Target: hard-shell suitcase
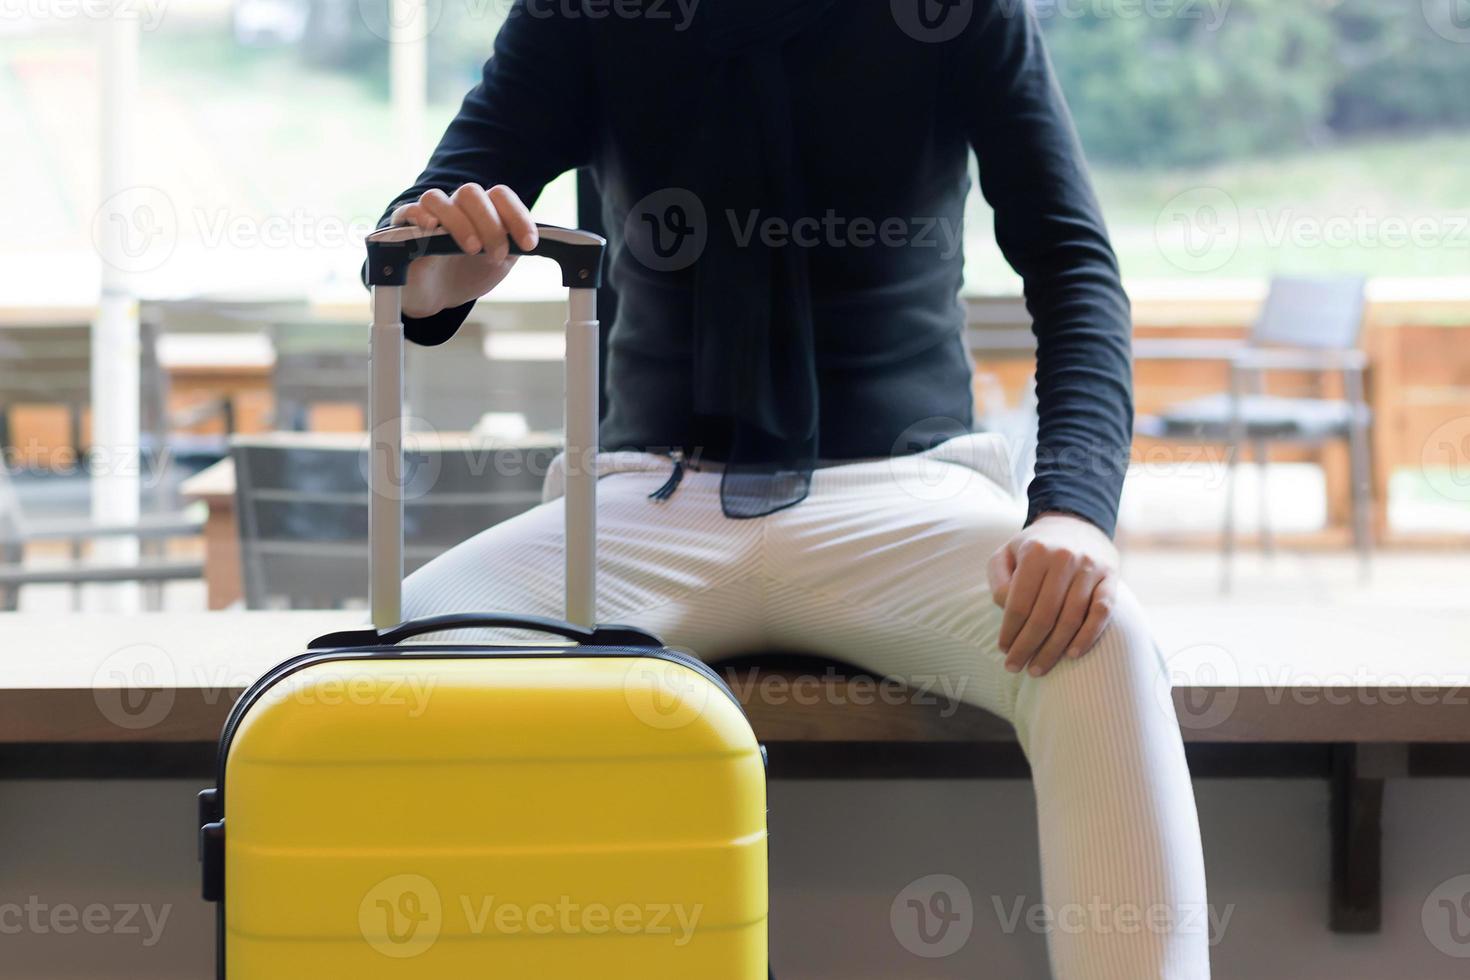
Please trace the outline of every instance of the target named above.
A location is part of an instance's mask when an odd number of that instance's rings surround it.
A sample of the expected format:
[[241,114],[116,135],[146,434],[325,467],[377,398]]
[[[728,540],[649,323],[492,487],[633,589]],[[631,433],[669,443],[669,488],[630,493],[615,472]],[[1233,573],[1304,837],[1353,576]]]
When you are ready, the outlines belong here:
[[[235,980],[421,978],[758,980],[767,976],[767,835],[764,757],[738,703],[714,671],[635,628],[594,625],[597,344],[595,301],[605,242],[587,233],[542,225],[537,253],[557,260],[572,298],[567,331],[567,623],[492,612],[400,623],[403,497],[393,489],[401,458],[402,331],[399,294],[411,260],[459,251],[447,235],[396,227],[369,236],[368,280],[373,289],[370,502],[372,628],[323,636],[255,682],[233,708],[221,737],[217,786],[200,795],[204,897],[218,903],[217,975]],[[527,645],[405,644],[418,635],[465,627],[514,627],[548,634],[547,643]]]

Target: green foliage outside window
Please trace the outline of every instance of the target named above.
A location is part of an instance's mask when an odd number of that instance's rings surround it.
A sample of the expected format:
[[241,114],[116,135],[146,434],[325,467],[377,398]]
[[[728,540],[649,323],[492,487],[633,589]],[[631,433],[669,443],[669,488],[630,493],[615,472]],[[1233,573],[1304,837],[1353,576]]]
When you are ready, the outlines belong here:
[[1340,139],[1400,130],[1434,128],[1470,122],[1470,46],[1436,32],[1435,24],[1454,24],[1453,0],[1189,0],[1131,4],[1116,0],[1080,4],[1042,0],[1037,5],[1055,65],[1090,157],[1098,162],[1150,166],[1192,165],[1319,146]]

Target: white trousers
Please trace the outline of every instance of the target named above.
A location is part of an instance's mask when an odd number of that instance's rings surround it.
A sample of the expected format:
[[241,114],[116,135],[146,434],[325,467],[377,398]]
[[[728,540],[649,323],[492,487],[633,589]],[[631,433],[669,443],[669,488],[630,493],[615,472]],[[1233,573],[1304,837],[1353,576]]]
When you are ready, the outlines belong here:
[[[599,621],[637,625],[708,660],[770,648],[824,654],[883,676],[940,679],[933,689],[950,692],[1010,721],[1030,762],[1037,801],[1044,896],[1054,924],[1048,931],[1052,971],[1059,980],[1202,980],[1209,975],[1205,880],[1194,798],[1172,702],[1161,690],[1163,668],[1135,598],[1122,589],[1111,624],[1088,656],[1062,662],[1045,678],[1006,672],[996,643],[1002,617],[987,588],[986,561],[1019,527],[1023,516],[1001,436],[979,433],[950,441],[922,455],[817,469],[806,501],[764,518],[732,521],[721,514],[718,473],[690,471],[667,502],[647,497],[671,472],[668,458],[616,453],[599,464]],[[406,582],[405,616],[494,609],[560,617],[563,600],[563,521],[560,471],[552,467],[544,505],[475,536],[413,574]]]

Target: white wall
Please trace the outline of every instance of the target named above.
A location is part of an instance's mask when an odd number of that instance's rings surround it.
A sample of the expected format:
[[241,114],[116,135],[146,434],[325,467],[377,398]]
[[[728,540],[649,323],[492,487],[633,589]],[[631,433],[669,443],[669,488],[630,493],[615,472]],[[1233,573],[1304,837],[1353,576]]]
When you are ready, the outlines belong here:
[[[965,783],[773,783],[774,946],[781,980],[934,980],[983,977],[1016,980],[1045,977],[1044,938],[1029,931],[1005,935],[995,908],[1039,902],[1032,797],[1024,781]],[[143,980],[207,977],[212,967],[212,908],[197,900],[193,784],[178,782],[0,782],[0,978]],[[1198,785],[1215,912],[1230,919],[1215,952],[1216,980],[1449,980],[1470,975],[1470,959],[1453,958],[1435,948],[1420,916],[1435,886],[1470,869],[1470,780],[1391,783],[1388,795],[1384,931],[1377,936],[1336,936],[1325,929],[1327,889],[1326,787],[1322,782],[1212,780]],[[907,952],[890,925],[890,906],[906,884],[934,872],[960,877],[972,896],[976,922],[968,943],[948,958],[924,959]],[[46,910],[94,905],[151,908],[155,921],[167,914],[155,945],[146,915],[134,914],[135,933],[59,934],[47,926],[11,934],[16,916],[4,912],[8,903],[31,904],[33,895]],[[1458,924],[1464,941],[1455,947],[1449,921],[1436,902],[1429,931],[1453,951],[1470,958],[1470,904]],[[122,921],[112,908],[92,911],[94,929]]]

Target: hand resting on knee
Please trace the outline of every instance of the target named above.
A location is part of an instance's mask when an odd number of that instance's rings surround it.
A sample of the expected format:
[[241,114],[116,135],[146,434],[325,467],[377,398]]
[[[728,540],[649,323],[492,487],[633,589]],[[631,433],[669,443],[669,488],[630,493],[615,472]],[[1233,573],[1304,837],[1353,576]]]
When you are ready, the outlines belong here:
[[998,641],[1008,671],[1017,672],[1026,669],[1033,676],[1044,676],[1064,657],[1077,658],[1087,653],[1102,635],[1110,620],[1118,579],[1118,553],[1111,539],[1092,523],[1071,514],[1049,512],[1015,535],[991,557],[987,570],[993,601],[1005,611]]

